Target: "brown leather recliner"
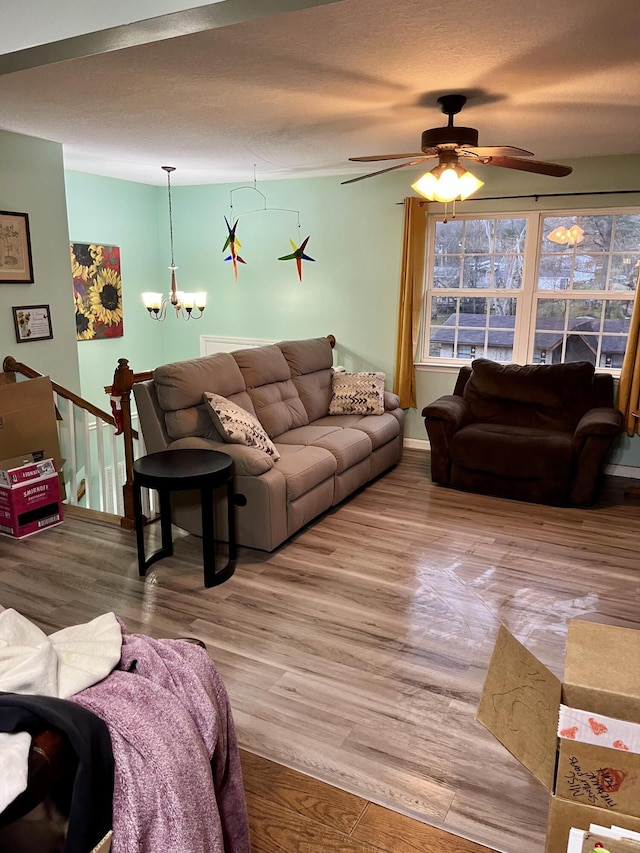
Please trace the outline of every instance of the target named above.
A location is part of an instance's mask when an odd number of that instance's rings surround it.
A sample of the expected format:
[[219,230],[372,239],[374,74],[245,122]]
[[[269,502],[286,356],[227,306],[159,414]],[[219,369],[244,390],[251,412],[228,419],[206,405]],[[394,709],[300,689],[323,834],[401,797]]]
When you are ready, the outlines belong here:
[[609,374],[596,374],[590,362],[547,365],[502,365],[486,359],[478,359],[460,370],[453,395],[442,396],[422,410],[431,446],[431,474],[433,482],[465,490],[552,505],[591,505],[595,499],[605,456],[613,438],[622,430],[622,415],[614,406],[613,377]]

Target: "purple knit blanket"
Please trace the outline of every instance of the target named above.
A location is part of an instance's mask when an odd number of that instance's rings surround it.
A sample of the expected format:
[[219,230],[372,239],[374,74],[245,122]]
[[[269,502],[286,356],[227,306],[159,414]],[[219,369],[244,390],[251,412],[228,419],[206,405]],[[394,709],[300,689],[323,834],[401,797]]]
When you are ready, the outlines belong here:
[[115,762],[113,813],[113,853],[250,853],[248,821],[237,744],[227,693],[216,669],[203,648],[180,640],[155,640],[144,635],[128,634],[123,626],[122,656],[118,667],[104,680],[70,698],[105,721],[110,732]]

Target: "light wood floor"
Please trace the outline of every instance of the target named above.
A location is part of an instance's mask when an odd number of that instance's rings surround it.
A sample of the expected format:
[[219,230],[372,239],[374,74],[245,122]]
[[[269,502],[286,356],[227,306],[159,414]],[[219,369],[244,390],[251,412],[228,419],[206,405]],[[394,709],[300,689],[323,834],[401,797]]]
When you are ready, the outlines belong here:
[[[476,706],[499,622],[503,623],[554,671],[561,675],[567,620],[573,617],[638,626],[638,500],[624,498],[624,481],[609,477],[597,506],[589,510],[551,508],[450,491],[430,484],[427,454],[409,450],[400,465],[271,555],[242,549],[235,576],[218,588],[203,589],[199,540],[188,536],[177,539],[175,556],[155,564],[146,579],[138,579],[134,536],[118,528],[91,523],[70,515],[63,525],[20,542],[0,539],[0,604],[17,609],[49,631],[82,621],[112,608],[132,630],[159,636],[196,636],[203,639],[222,674],[230,696],[240,744],[246,750],[330,783],[359,797],[508,853],[541,853],[547,809],[546,794],[475,721]],[[334,849],[354,849],[340,841]]]

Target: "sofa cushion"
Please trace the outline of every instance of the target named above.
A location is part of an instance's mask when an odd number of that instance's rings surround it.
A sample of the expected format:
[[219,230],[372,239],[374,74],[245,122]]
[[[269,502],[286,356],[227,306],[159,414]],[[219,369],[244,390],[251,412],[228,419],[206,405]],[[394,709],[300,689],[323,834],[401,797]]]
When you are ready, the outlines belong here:
[[328,479],[335,475],[337,468],[335,457],[328,451],[322,448],[312,446],[292,445],[279,445],[281,456],[273,468],[285,476],[287,501],[294,501]]
[[278,437],[278,445],[311,445],[326,449],[334,455],[337,465],[337,473],[339,474],[370,456],[372,448],[370,439],[363,431],[355,429],[347,429],[327,426],[310,425],[292,430]]
[[351,374],[344,372],[334,372],[332,379],[332,394],[328,411],[331,415],[345,414],[378,415],[384,413],[384,388],[385,374],[380,372],[363,372]]
[[183,409],[201,404],[203,391],[210,391],[228,397],[245,391],[244,378],[235,360],[228,352],[172,363],[157,368],[152,372],[159,404],[165,412]]
[[381,415],[362,416],[358,415],[328,415],[313,422],[312,426],[322,426],[333,425],[348,429],[356,429],[365,433],[369,438],[374,450],[391,441],[399,435],[401,427],[399,420],[391,413],[387,412]]
[[281,350],[290,368],[292,380],[308,415],[310,421],[325,415],[328,411],[331,394],[333,352],[327,337],[309,340],[279,342],[278,346]]
[[475,359],[472,364],[472,374],[465,386],[463,396],[469,405],[472,418],[476,421],[553,430],[573,431],[581,417],[593,404],[593,386],[594,366],[587,361],[553,365],[502,365],[486,359]]
[[463,428],[454,435],[451,446],[451,454],[454,465],[477,471],[489,472],[495,476],[516,480],[566,480],[570,477],[573,458],[572,437],[568,432],[543,430],[532,428],[476,423]]
[[233,356],[241,372],[256,415],[268,434],[273,438],[293,428],[307,424],[309,418],[291,378],[291,373],[285,357],[276,344],[233,352]]
[[217,430],[226,442],[254,447],[272,456],[277,460],[280,456],[279,452],[256,417],[249,412],[217,394],[205,391],[204,396],[212,420]]
[[176,440],[191,436],[208,438],[213,440],[224,441],[224,437],[220,434],[212,420],[209,412],[209,408],[205,403],[201,405],[175,411],[167,411],[164,416],[167,433],[172,440]]

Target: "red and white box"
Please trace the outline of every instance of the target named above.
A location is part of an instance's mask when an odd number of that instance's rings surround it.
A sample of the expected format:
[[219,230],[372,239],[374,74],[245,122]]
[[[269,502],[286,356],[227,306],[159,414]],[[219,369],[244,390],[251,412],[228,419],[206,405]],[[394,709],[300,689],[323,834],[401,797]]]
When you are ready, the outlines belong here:
[[0,462],[0,533],[20,539],[47,528],[62,523],[63,519],[60,491],[59,477],[52,459],[35,461],[32,456],[28,455]]

